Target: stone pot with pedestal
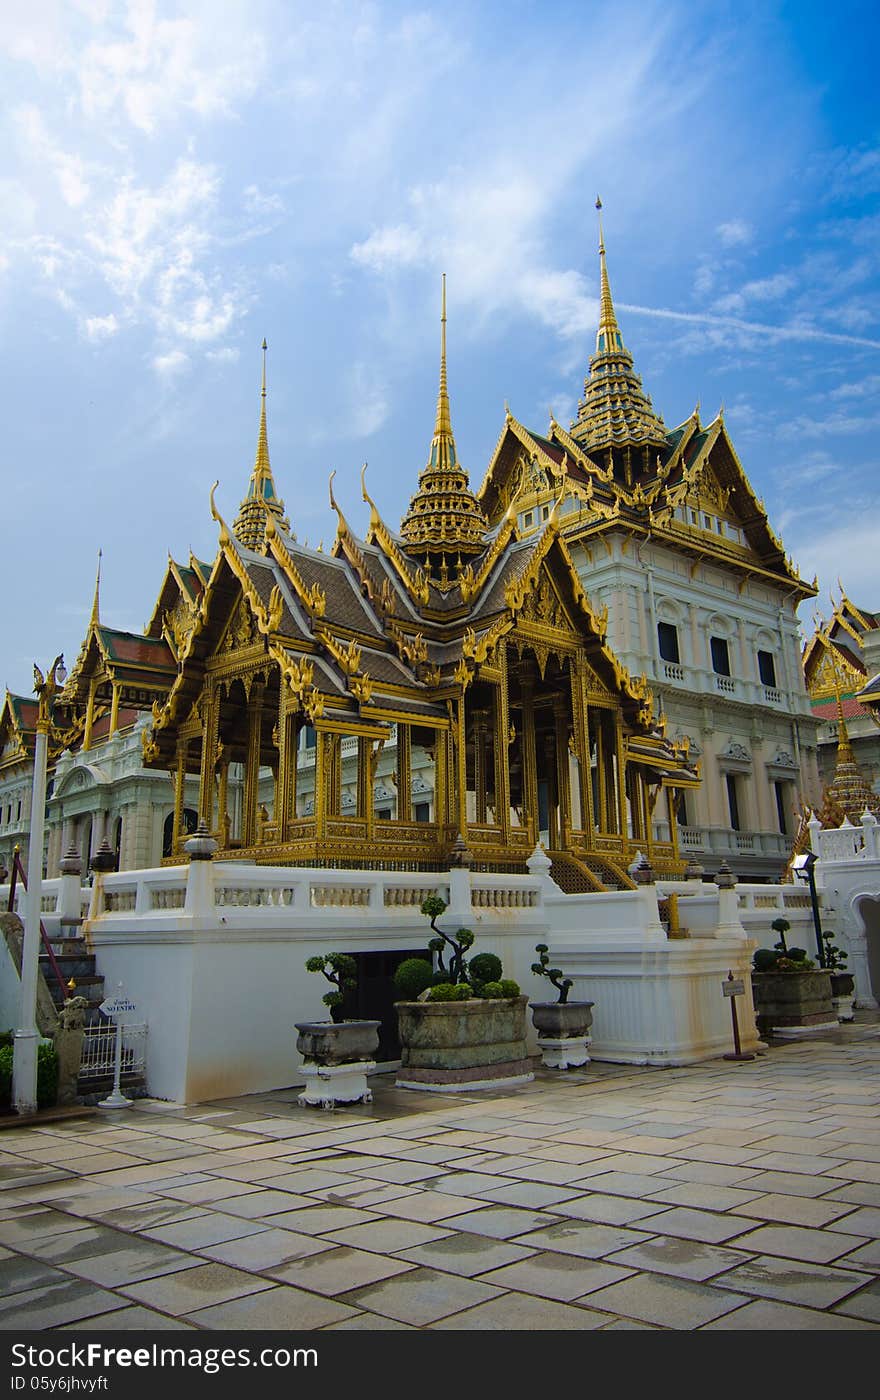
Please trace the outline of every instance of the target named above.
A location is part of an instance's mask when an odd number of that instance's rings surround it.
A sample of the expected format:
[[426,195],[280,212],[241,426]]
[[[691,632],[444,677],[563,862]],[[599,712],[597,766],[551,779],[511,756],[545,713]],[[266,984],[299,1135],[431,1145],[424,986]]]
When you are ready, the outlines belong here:
[[530,966],[533,973],[548,980],[558,993],[557,1002],[531,1002],[530,1007],[544,1066],[553,1069],[581,1068],[589,1063],[590,1030],[592,1023],[593,1001],[568,1002],[568,995],[574,980],[563,976],[561,969],[550,967],[548,944],[535,945],[539,960]]
[[580,1068],[590,1064],[589,1050],[593,1002],[562,1002],[530,1003],[533,1024],[538,1036],[538,1046],[541,1051],[544,1067],[556,1069]]
[[396,1086],[450,1091],[515,1085],[530,1082],[534,1078],[526,1041],[526,996],[402,1002],[396,1004],[402,1055]]
[[301,1106],[318,1106],[328,1109],[340,1103],[372,1103],[372,1094],[367,1083],[367,1075],[376,1070],[374,1055],[378,1047],[380,1022],[376,1020],[324,1021],[295,1023],[299,1034],[295,1045],[303,1058],[302,1072],[306,1080],[305,1090],[297,1097]]
[[854,1018],[854,998],[855,980],[852,974],[845,972],[832,970],[830,974],[831,981],[832,1003],[838,1022],[851,1022]]

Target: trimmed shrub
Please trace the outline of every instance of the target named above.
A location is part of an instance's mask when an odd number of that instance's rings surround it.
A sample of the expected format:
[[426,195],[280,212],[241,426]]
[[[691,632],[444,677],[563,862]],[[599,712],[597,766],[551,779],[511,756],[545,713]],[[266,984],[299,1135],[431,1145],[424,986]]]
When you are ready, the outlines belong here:
[[474,956],[468,964],[468,972],[472,983],[491,983],[498,982],[502,975],[502,961],[493,953],[481,953]]
[[394,986],[400,1000],[416,1000],[421,993],[432,984],[435,976],[430,962],[423,958],[409,958],[400,963],[393,974]]
[[521,995],[521,989],[518,983],[513,979],[506,979],[502,978],[500,983],[503,997],[517,997]]
[[[57,1088],[58,1066],[57,1053],[52,1043],[42,1042],[38,1045],[37,1060],[37,1108],[53,1107],[57,1101]],[[12,1098],[13,1045],[9,1044],[0,1047],[0,1109],[10,1109]]]

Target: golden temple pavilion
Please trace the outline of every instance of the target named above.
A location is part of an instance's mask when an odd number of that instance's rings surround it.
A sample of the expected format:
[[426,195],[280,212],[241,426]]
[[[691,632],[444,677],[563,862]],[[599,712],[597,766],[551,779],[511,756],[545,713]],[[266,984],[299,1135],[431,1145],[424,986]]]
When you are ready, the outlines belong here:
[[[678,792],[700,782],[686,749],[665,739],[645,679],[631,676],[607,646],[605,618],[590,607],[553,509],[537,533],[521,536],[515,500],[491,527],[457,457],[447,385],[445,285],[443,281],[439,394],[429,455],[398,533],[386,526],[361,477],[371,519],[364,539],[355,536],[330,486],[330,502],[339,520],[329,553],[297,542],[276,491],[267,445],[265,341],[258,444],[247,493],[231,526],[210,501],[219,529],[219,550],[212,566],[171,562],[139,652],[95,625],[75,670],[74,687],[82,704],[152,706],[152,727],[144,736],[145,764],[170,771],[175,781],[173,859],[181,858],[187,778],[199,777],[199,815],[219,843],[218,856],[258,862],[427,869],[445,866],[460,835],[477,866],[523,867],[541,835],[570,888],[593,889],[631,884],[626,868],[639,850],[660,870],[680,870],[673,815]],[[378,760],[385,745],[394,750],[394,815],[377,815],[374,793]],[[414,810],[411,781],[414,768],[433,772],[433,801]],[[660,799],[669,804],[671,841],[653,841],[651,818]],[[297,772],[308,744],[314,767],[313,797],[304,803]],[[357,758],[357,800],[342,801],[343,752],[348,764]],[[229,797],[232,768],[242,796],[234,816]]]

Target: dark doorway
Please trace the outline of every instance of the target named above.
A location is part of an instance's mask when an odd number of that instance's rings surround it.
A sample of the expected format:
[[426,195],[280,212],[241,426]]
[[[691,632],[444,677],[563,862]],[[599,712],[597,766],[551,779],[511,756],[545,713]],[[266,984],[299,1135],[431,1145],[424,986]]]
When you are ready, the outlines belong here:
[[358,968],[356,989],[347,997],[343,1007],[345,1019],[380,1019],[379,1045],[376,1055],[377,1062],[396,1061],[402,1056],[397,1031],[397,1017],[394,1007],[396,996],[392,975],[399,964],[407,958],[420,957],[430,960],[432,955],[425,947],[411,950],[356,952],[348,954],[355,959]]

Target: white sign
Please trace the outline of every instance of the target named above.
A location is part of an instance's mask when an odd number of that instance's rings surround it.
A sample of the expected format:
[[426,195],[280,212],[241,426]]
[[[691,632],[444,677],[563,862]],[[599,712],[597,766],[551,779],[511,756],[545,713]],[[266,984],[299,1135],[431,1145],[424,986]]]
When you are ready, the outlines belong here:
[[744,995],[745,991],[744,980],[728,979],[722,983],[724,997],[735,997]]
[[118,1017],[123,1014],[134,1012],[138,1009],[136,1004],[124,995],[116,995],[102,1002],[99,1009],[108,1017]]

